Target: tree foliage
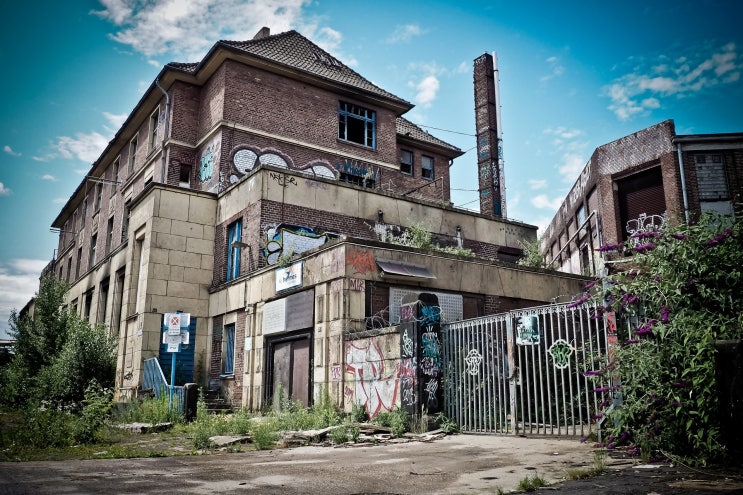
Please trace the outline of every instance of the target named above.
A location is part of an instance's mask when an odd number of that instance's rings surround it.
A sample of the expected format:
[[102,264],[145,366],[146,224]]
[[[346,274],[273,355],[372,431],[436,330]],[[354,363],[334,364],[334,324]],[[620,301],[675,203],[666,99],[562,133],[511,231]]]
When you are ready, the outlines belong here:
[[672,453],[701,464],[720,458],[725,453],[719,437],[718,392],[715,373],[715,341],[743,338],[743,221],[707,215],[692,225],[668,226],[659,232],[639,233],[625,246],[611,246],[607,248],[634,253],[618,273],[607,277],[593,287],[593,295],[606,303],[606,310],[616,311],[619,321],[628,321],[629,325],[618,325],[619,343],[606,370],[590,370],[588,375],[605,383],[610,378],[614,393],[621,395],[621,406],[608,410],[609,446],[627,445],[637,453],[649,457],[664,453]]
[[85,390],[94,381],[102,387],[112,387],[115,374],[115,343],[103,326],[91,324],[62,306],[68,286],[52,276],[43,276],[35,300],[35,307],[32,315],[21,315],[13,311],[9,320],[12,335],[15,339],[15,354],[11,363],[0,371],[0,403],[13,406],[33,405],[43,402],[55,408],[80,407],[85,397]]

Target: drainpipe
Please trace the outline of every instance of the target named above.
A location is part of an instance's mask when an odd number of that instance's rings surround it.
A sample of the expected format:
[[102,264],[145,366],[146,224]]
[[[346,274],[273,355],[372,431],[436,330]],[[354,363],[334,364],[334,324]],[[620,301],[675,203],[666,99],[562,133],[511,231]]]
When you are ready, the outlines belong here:
[[682,194],[684,211],[686,224],[688,225],[690,221],[690,217],[688,205],[687,191],[686,187],[682,150],[681,143],[677,141],[677,152],[679,165],[679,169],[681,181]]
[[162,142],[161,147],[161,183],[166,183],[165,171],[166,169],[166,161],[165,146],[169,131],[169,117],[171,101],[169,95],[160,84],[159,79],[155,79],[155,84],[160,90],[164,95],[166,100],[165,115],[165,126],[163,132]]

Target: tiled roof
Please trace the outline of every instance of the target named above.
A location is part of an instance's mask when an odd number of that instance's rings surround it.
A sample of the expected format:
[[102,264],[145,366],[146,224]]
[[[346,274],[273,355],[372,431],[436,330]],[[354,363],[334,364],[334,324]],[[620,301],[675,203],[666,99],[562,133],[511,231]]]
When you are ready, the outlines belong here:
[[462,153],[461,149],[435,137],[408,120],[402,117],[398,117],[396,120],[396,128],[399,135],[409,136],[410,138],[436,145],[457,152]]
[[[412,108],[412,104],[401,98],[380,88],[369,81],[309,40],[294,30],[246,41],[220,41],[216,44],[231,48],[272,62],[282,64],[330,81],[350,86],[396,102]],[[196,71],[198,64],[179,63],[175,62],[167,65],[173,68],[192,73]]]

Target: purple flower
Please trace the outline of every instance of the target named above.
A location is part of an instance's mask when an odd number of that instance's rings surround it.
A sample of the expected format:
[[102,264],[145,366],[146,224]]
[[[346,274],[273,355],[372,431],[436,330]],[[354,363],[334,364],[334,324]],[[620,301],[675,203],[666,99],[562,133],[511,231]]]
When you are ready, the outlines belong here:
[[640,340],[638,339],[629,339],[625,341],[625,344],[635,344],[640,342]]
[[732,230],[729,228],[724,231],[706,242],[705,245],[707,247],[712,247],[718,244],[722,241],[728,237],[732,236]]
[[643,239],[651,238],[655,238],[659,237],[659,233],[658,233],[654,231],[639,231],[631,235],[632,238]]
[[589,297],[587,294],[583,294],[580,298],[570,303],[567,307],[568,308],[574,308],[581,305],[589,299]]
[[590,370],[584,372],[583,375],[588,377],[591,376],[603,376],[605,372],[602,370]]
[[655,275],[653,278],[653,281],[657,282],[660,281],[660,277],[659,275]]
[[584,286],[583,290],[586,291],[587,291],[594,287],[598,281],[595,280],[595,281],[590,282]]
[[606,392],[611,390],[611,387],[605,386],[603,387],[598,387],[592,390],[593,392],[598,393]]
[[678,407],[681,406],[681,402],[677,401],[674,401],[670,404],[674,407]]
[[678,240],[682,240],[686,239],[687,236],[684,234],[676,233],[678,234],[672,234],[671,236],[676,239]]
[[681,380],[677,382],[676,382],[671,385],[674,388],[685,388],[689,386],[690,385],[689,382],[683,381],[685,380]]
[[592,415],[592,419],[596,419],[594,420],[600,419],[604,417],[604,414],[602,413],[597,413]]
[[639,253],[642,253],[651,250],[655,247],[655,244],[651,242],[648,243],[640,245],[634,247],[634,250]]
[[598,249],[599,252],[602,252],[613,251],[621,249],[622,245],[623,244],[605,244]]
[[666,324],[664,323],[668,323],[669,319],[669,309],[667,306],[663,306],[660,311],[660,322]]

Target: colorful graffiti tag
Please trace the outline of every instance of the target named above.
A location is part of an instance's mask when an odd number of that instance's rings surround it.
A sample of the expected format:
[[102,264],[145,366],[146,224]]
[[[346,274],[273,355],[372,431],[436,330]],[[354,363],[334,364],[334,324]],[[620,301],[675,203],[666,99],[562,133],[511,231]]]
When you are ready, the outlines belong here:
[[363,405],[370,419],[374,419],[381,411],[391,411],[395,405],[398,393],[400,365],[398,361],[386,359],[377,341],[373,338],[349,342],[346,345],[346,372],[352,376],[352,385],[345,388],[347,395],[352,396],[354,403]]
[[311,228],[287,224],[280,224],[266,229],[266,246],[261,251],[269,265],[276,264],[282,256],[290,256],[293,254],[299,254],[314,248],[321,246],[330,240],[338,238],[338,234],[327,232],[317,232]]

